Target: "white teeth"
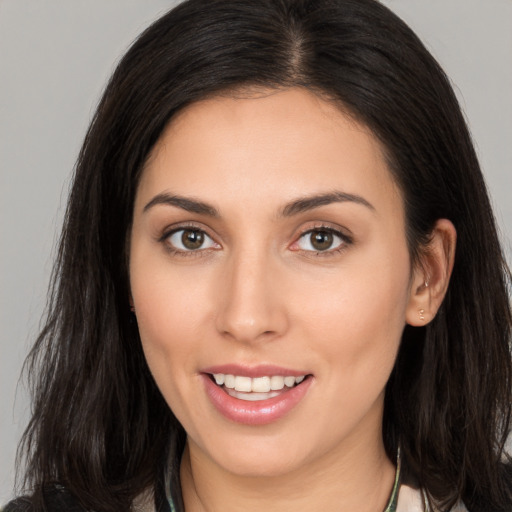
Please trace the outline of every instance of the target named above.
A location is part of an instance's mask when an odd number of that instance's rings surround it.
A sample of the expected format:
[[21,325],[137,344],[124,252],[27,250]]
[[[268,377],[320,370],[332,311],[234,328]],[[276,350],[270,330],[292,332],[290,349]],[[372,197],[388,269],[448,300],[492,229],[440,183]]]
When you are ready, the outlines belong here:
[[265,393],[269,392],[271,390],[270,379],[270,378],[266,376],[264,377],[256,378],[252,379],[252,392],[256,392]]
[[295,383],[295,377],[291,376],[288,376],[284,378],[284,384],[288,387],[293,387]]
[[235,383],[234,388],[236,391],[249,392],[252,390],[252,380],[250,377],[236,376],[235,379]]
[[259,401],[269,399],[279,395],[281,393],[273,391],[266,393],[254,393],[256,392],[249,393],[239,392],[232,389],[228,389],[227,391],[229,395],[242,400],[249,401]]
[[[269,392],[282,390],[285,386],[289,388],[299,384],[305,379],[305,375],[295,377],[291,376],[265,376],[253,378],[228,374],[217,373],[213,375],[216,384],[220,386],[224,385],[228,389],[243,393],[252,393],[253,395],[262,394],[268,394]],[[254,400],[260,400],[264,398],[253,397]],[[265,395],[267,399],[269,397]]]
[[235,376],[228,374],[229,375],[225,375],[224,384],[227,388],[233,389],[235,386]]
[[285,384],[284,381],[284,377],[280,376],[272,376],[270,379],[270,386],[271,390],[282,390]]

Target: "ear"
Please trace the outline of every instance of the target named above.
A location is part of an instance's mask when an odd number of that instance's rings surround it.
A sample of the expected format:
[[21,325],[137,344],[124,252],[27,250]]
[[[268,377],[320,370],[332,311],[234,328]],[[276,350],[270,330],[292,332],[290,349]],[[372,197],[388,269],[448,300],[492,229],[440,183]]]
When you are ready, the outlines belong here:
[[435,316],[446,294],[454,262],[456,243],[456,229],[448,219],[439,219],[434,226],[429,243],[422,251],[419,262],[413,272],[411,284],[409,301],[406,312],[406,322],[413,326],[423,326],[430,322]]

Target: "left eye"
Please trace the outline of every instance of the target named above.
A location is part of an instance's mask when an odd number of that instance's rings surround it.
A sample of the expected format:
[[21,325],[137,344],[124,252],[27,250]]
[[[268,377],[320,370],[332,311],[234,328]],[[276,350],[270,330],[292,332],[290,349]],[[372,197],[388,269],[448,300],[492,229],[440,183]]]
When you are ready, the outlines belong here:
[[298,239],[297,246],[302,250],[320,252],[336,249],[343,245],[344,241],[341,236],[330,230],[323,230],[313,230],[305,233]]
[[201,249],[208,249],[216,246],[215,242],[203,231],[195,229],[186,228],[188,229],[180,229],[173,232],[167,239],[169,244],[174,248],[181,251],[195,251]]

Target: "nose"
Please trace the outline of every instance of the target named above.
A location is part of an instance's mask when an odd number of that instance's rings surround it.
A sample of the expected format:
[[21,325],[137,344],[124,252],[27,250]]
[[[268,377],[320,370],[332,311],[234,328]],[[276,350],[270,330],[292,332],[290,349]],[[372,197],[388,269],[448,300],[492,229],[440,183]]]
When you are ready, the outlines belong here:
[[217,329],[222,335],[243,343],[251,343],[274,339],[284,334],[288,326],[286,310],[286,292],[277,264],[273,262],[271,256],[260,251],[247,252],[234,255],[226,263],[219,292],[216,325]]

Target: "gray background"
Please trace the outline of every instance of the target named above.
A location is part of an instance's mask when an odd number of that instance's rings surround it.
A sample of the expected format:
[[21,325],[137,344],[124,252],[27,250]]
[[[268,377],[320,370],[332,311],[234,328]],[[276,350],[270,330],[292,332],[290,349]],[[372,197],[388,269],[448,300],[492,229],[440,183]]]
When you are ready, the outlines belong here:
[[[106,80],[119,57],[139,32],[176,2],[160,0],[0,0],[0,351],[0,504],[12,495],[16,444],[28,417],[28,397],[22,385],[16,386],[22,362],[36,334],[43,309],[54,247],[65,205],[70,174],[87,126]],[[410,24],[442,64],[453,81],[469,122],[496,209],[497,218],[502,230],[508,258],[511,262],[512,202],[509,197],[512,190],[512,0],[384,0],[387,4]]]

